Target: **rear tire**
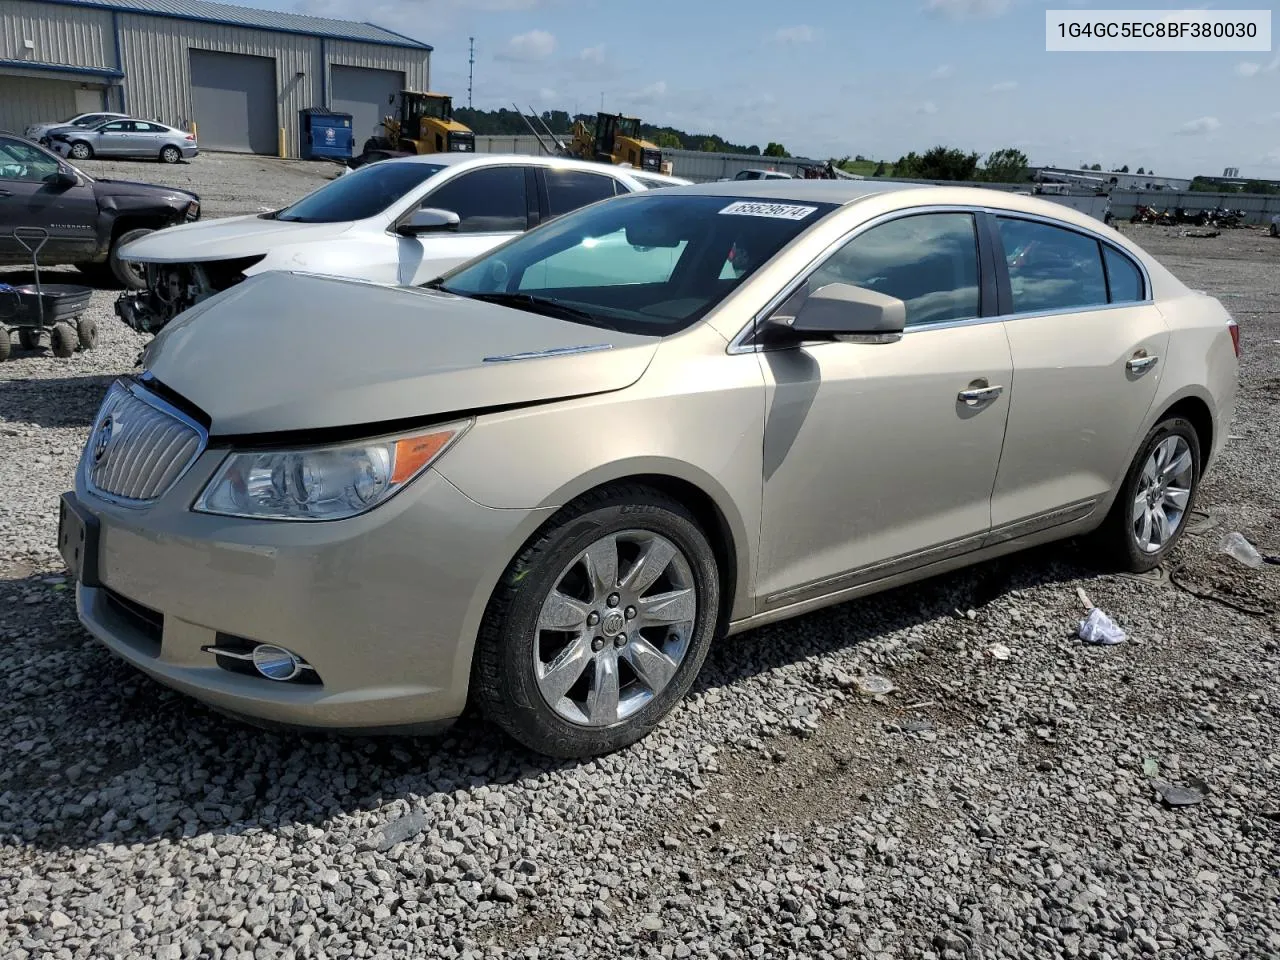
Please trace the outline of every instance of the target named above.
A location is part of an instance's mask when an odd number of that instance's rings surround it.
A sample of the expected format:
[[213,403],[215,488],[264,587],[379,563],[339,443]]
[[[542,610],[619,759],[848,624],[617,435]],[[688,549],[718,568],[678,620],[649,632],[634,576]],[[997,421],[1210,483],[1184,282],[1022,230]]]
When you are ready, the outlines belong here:
[[0,326],[0,363],[9,358],[12,350],[12,346],[8,330]]
[[561,510],[509,565],[491,599],[479,632],[472,665],[471,696],[485,716],[513,739],[542,754],[558,757],[586,757],[615,751],[645,737],[684,697],[702,666],[714,636],[720,603],[717,563],[711,545],[691,514],[682,505],[647,487],[626,484],[593,492]]
[[33,327],[19,328],[18,333],[19,342],[23,349],[30,350],[35,350],[40,348],[41,344],[41,329]]
[[1157,567],[1181,539],[1191,512],[1196,506],[1201,476],[1201,453],[1198,435],[1193,425],[1183,418],[1172,417],[1159,422],[1147,435],[1126,475],[1116,499],[1096,536],[1101,556],[1110,567],[1141,574]]
[[50,335],[50,345],[53,354],[60,358],[69,358],[75,353],[79,345],[78,335],[70,325],[64,322],[58,322],[52,327]]
[[80,348],[85,350],[94,349],[98,343],[99,331],[96,320],[91,317],[82,317],[77,320],[76,330]]
[[149,228],[138,228],[123,232],[112,241],[108,262],[110,273],[121,286],[131,290],[146,290],[145,267],[121,260],[119,254],[120,248],[137,239],[155,231]]
[[178,148],[171,145],[166,145],[160,152],[159,159],[166,164],[177,164],[182,158],[181,152]]
[[88,143],[81,141],[77,141],[70,146],[70,154],[73,159],[80,160],[87,160],[93,158],[94,152],[92,148]]

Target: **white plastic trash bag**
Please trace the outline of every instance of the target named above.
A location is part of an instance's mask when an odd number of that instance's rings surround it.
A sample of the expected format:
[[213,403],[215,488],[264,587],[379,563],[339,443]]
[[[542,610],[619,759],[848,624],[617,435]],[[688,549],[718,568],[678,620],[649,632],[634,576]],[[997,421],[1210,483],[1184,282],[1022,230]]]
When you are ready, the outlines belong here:
[[1079,623],[1079,635],[1085,643],[1104,645],[1113,645],[1123,643],[1126,639],[1125,632],[1099,608],[1093,607],[1089,612],[1086,618]]

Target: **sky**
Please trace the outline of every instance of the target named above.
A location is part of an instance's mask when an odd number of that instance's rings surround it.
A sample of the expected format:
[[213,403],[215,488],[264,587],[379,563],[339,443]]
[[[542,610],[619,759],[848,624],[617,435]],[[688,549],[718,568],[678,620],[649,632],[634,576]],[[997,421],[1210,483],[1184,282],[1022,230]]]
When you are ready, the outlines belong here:
[[[741,144],[783,143],[791,153],[820,159],[856,155],[885,160],[942,143],[985,154],[1006,147],[1019,148],[1037,165],[1147,168],[1169,176],[1220,175],[1225,167],[1238,167],[1244,176],[1280,178],[1280,46],[1263,53],[1113,53],[1045,52],[1045,9],[1170,9],[1175,3],[1002,0],[591,0],[238,0],[252,6],[372,22],[432,44],[431,86],[466,105],[469,37],[475,37],[474,106],[489,109],[513,105],[595,112],[602,107],[691,132],[711,132]],[[1229,0],[1221,4],[1191,2],[1185,7],[1260,8],[1266,3]]]

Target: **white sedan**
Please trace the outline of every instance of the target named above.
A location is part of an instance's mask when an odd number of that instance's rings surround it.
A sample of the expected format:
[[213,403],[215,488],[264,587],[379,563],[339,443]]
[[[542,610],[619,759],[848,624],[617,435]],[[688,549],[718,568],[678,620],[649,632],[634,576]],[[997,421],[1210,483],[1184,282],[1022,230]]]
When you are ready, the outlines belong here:
[[689,181],[625,167],[560,158],[511,155],[434,154],[373,163],[331,181],[286,208],[267,213],[203,221],[158,231],[121,248],[120,259],[142,266],[147,288],[119,298],[115,310],[128,325],[144,332],[156,332],[179,313],[249,276],[271,271],[307,272],[396,285],[420,284],[530,228],[585,205],[617,195],[682,184]]

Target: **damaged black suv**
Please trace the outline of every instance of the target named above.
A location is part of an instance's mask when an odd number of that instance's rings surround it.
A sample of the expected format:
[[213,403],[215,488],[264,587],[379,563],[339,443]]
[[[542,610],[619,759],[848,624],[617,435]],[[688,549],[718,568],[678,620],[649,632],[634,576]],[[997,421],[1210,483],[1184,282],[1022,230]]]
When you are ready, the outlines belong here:
[[120,261],[117,251],[124,245],[154,230],[199,219],[199,196],[188,191],[142,183],[91,178],[53,154],[26,138],[0,132],[0,266],[30,265],[31,255],[13,236],[14,227],[33,227],[48,230],[48,238],[40,253],[40,265],[72,264],[93,278],[135,289],[146,289],[145,274],[139,266]]

